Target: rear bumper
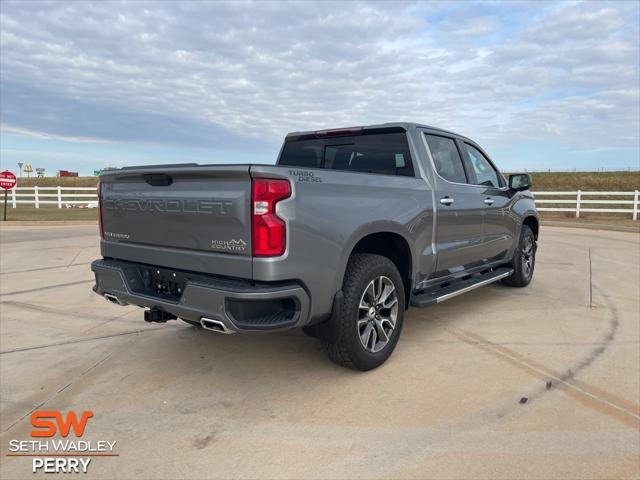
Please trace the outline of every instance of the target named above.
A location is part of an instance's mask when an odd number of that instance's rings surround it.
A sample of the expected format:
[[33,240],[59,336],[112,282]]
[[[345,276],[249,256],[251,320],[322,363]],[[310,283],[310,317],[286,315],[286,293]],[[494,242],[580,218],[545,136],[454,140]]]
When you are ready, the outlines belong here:
[[[101,259],[93,262],[91,268],[95,275],[96,283],[93,289],[98,294],[123,305],[128,304],[151,308],[159,308],[180,318],[198,322],[203,318],[214,319],[223,323],[227,330],[234,332],[269,331],[287,329],[305,325],[309,319],[310,299],[308,293],[301,285],[295,282],[285,282],[267,283],[192,273],[184,271],[110,259]],[[157,267],[162,275],[179,278],[183,281],[180,296],[174,296],[158,293],[145,287],[142,275],[146,269],[156,271]]]

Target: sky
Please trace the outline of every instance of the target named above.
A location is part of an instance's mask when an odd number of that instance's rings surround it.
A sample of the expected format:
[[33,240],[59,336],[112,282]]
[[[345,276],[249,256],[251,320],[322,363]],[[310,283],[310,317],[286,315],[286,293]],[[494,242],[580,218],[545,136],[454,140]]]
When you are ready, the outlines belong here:
[[62,169],[88,174],[103,167],[163,163],[274,163],[286,132],[403,121],[417,122],[457,131],[480,143],[502,170],[640,168],[640,2],[462,2],[253,2],[39,1],[1,1],[0,6],[0,164],[16,172],[18,161],[46,169],[48,176]]

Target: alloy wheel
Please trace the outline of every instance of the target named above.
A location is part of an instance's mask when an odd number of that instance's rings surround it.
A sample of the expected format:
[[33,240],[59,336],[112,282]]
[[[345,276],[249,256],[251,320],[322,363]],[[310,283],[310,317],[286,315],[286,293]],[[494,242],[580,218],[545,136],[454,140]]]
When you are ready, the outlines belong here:
[[394,283],[387,276],[379,276],[370,282],[365,289],[359,303],[357,326],[358,333],[362,346],[369,352],[376,353],[383,349],[388,343],[395,328],[398,315],[398,297]]
[[525,236],[524,243],[522,249],[522,271],[525,277],[529,278],[531,274],[533,269],[534,253],[534,244],[533,239],[529,236]]

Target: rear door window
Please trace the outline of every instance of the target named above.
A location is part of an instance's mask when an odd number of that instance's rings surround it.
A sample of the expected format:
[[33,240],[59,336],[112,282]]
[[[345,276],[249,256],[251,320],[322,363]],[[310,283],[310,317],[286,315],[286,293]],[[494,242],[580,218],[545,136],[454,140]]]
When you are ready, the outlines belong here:
[[475,147],[465,142],[463,145],[466,152],[467,158],[465,159],[468,173],[469,171],[469,182],[473,184],[498,188],[502,186],[500,179],[500,175],[487,158]]
[[443,178],[451,182],[464,184],[468,183],[461,158],[454,140],[452,138],[439,136],[435,135],[425,134],[428,146],[431,153],[436,171]]
[[413,166],[408,144],[406,133],[382,133],[375,134],[319,139],[306,139],[289,141],[285,143],[281,156],[278,163],[280,165],[350,171],[380,174],[407,176],[414,176]]
[[282,165],[302,167],[313,168],[320,168],[322,163],[322,158],[324,146],[321,140],[305,140],[303,141],[296,141],[286,142],[280,157],[278,164]]

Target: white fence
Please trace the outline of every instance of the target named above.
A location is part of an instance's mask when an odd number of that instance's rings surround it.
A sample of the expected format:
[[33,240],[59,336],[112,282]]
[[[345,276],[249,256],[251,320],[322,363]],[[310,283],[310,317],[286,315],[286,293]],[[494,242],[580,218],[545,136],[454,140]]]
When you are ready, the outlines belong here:
[[[534,192],[536,204],[539,211],[573,212],[578,219],[581,213],[609,213],[632,214],[633,220],[637,220],[640,209],[640,199],[639,191],[629,192],[587,192],[578,190],[571,192],[566,191],[552,192]],[[96,206],[97,200],[96,187],[59,187],[18,187],[10,190],[8,201],[14,209],[19,204],[30,204],[38,208],[43,204],[53,204],[60,208],[71,206]],[[561,206],[544,207],[548,204]],[[0,194],[0,201],[5,197]],[[600,206],[595,209],[591,206]]]
[[[627,192],[590,192],[577,190],[572,192],[534,192],[535,200],[537,207],[539,211],[574,212],[577,219],[582,212],[589,213],[619,213],[632,214],[633,220],[637,220],[640,207],[639,202],[639,191]],[[544,207],[545,204],[561,205],[562,206]],[[594,209],[592,205],[603,205]],[[559,198],[547,198],[549,197],[561,197]],[[611,208],[620,206],[623,208]]]
[[[96,187],[36,187],[17,187],[9,191],[7,201],[13,208],[17,208],[18,204],[27,204],[34,205],[37,209],[42,205],[46,205],[50,204],[55,205],[59,208],[75,206],[89,207],[90,206],[97,206],[98,201]],[[0,199],[4,204],[4,195],[0,194]]]

